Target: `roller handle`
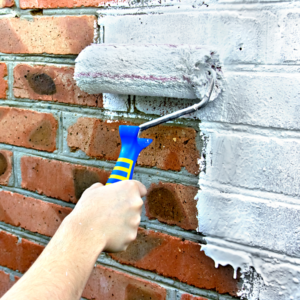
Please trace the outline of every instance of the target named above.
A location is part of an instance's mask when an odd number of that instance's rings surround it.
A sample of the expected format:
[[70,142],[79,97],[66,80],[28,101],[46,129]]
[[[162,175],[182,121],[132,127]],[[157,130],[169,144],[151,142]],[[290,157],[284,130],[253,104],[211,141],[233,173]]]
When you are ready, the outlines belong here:
[[140,129],[139,126],[119,125],[119,132],[122,144],[120,154],[116,164],[106,184],[107,185],[121,181],[126,180],[131,180],[133,176],[134,168],[138,157],[141,151],[152,143],[152,139],[139,138],[138,135]]

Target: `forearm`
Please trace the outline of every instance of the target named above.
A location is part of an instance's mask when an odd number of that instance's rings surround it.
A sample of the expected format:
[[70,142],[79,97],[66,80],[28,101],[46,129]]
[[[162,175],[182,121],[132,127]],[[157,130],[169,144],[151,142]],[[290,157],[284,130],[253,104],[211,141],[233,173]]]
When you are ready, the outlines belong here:
[[64,221],[48,245],[34,264],[11,289],[4,296],[1,300],[22,299],[29,299],[33,300],[48,299],[52,299],[72,300],[80,298],[86,283],[90,275],[96,260],[99,254],[105,245],[101,241],[101,237],[96,245],[91,240],[86,238],[86,234],[81,230],[81,226],[79,221],[75,219],[70,214]]

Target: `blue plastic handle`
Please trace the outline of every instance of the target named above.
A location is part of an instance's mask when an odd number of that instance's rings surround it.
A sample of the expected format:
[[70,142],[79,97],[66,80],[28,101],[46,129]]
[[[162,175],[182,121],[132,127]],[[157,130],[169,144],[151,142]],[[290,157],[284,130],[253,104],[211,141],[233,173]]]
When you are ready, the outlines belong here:
[[133,176],[134,168],[138,157],[141,151],[152,143],[152,139],[138,138],[138,134],[140,129],[138,126],[120,125],[119,128],[119,132],[122,144],[120,154],[116,164],[106,184],[107,185],[120,181],[127,180],[131,180]]

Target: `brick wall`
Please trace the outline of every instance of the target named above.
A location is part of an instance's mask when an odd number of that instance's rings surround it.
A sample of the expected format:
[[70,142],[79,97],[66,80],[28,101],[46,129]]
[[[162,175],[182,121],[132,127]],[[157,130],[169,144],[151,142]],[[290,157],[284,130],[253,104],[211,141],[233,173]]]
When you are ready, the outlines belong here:
[[113,95],[89,95],[79,90],[73,79],[75,59],[78,53],[92,42],[119,43],[164,43],[205,45],[219,52],[224,75],[224,90],[221,97],[196,114],[144,132],[145,136],[154,140],[151,146],[143,151],[138,161],[134,177],[149,187],[137,240],[133,242],[125,252],[117,254],[102,253],[81,297],[88,299],[230,300],[238,297],[263,300],[298,299],[300,275],[299,160],[299,124],[298,25],[300,5],[293,3],[293,9],[279,2],[269,3],[229,1],[210,2],[196,1],[75,1],[43,1],[20,0],[15,2],[7,0],[0,4],[0,185],[0,290],[1,296],[25,272],[39,255],[65,216],[69,214],[85,189],[95,182],[106,182],[120,151],[119,124],[139,124],[156,116],[182,108],[196,102],[189,100]]

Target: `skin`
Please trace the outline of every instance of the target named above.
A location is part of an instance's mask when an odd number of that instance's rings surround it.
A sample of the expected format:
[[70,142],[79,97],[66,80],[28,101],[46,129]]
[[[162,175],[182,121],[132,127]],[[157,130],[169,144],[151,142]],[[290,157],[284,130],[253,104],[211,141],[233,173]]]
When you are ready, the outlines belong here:
[[67,216],[45,249],[30,269],[21,278],[1,299],[6,300],[22,300],[28,299],[35,300],[46,299],[69,300],[80,299],[84,288],[99,255],[102,251],[117,252],[126,250],[128,244],[136,238],[143,202],[141,198],[147,193],[144,185],[137,181],[122,181],[112,185],[104,186],[99,183],[94,184],[84,192],[72,213]]

